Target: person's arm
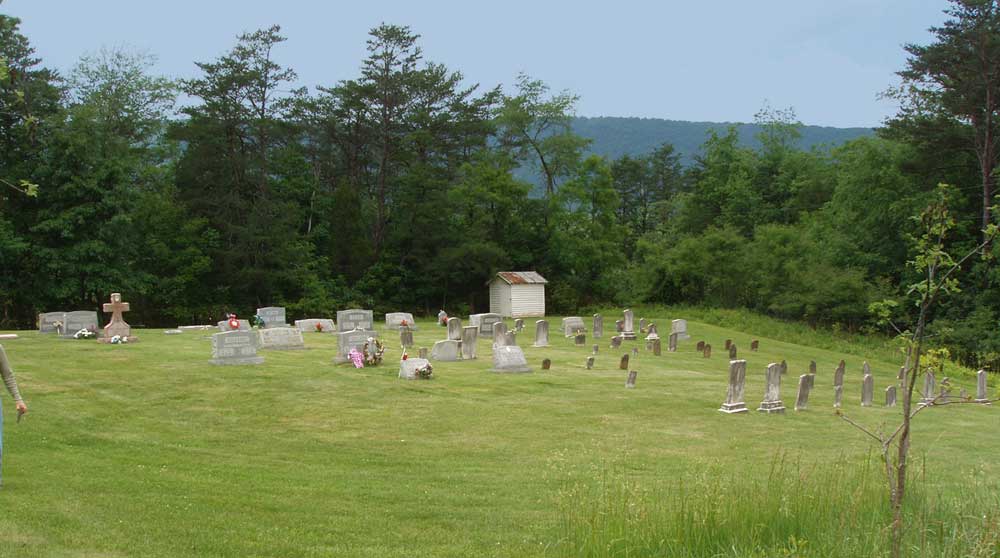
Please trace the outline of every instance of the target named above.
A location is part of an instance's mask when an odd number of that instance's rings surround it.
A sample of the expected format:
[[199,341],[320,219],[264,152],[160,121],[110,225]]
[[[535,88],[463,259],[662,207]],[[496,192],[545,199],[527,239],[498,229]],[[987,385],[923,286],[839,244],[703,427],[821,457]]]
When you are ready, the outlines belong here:
[[8,391],[14,399],[17,410],[22,414],[27,412],[27,408],[20,394],[16,380],[5,351],[2,345],[0,345],[0,375]]

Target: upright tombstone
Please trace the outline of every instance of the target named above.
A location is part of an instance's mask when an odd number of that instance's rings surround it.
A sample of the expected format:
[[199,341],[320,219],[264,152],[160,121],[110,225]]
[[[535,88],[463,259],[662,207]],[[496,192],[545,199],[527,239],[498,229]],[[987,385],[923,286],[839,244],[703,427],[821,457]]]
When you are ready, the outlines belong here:
[[833,384],[834,388],[834,408],[840,408],[842,403],[843,389],[843,385],[846,365],[842,359],[835,371]]
[[869,363],[866,361],[864,361],[862,367],[863,377],[866,375],[871,375],[871,369]]
[[456,317],[451,317],[447,319],[447,340],[460,341],[462,338],[462,324],[460,319]]
[[772,413],[782,413],[786,410],[780,397],[781,371],[781,365],[777,363],[770,363],[767,368],[766,375],[766,386],[764,398],[758,409],[759,412]]
[[551,359],[545,358],[547,359],[543,359],[542,364],[542,369],[545,370],[550,370],[551,366]]
[[110,297],[110,302],[103,304],[103,309],[105,313],[112,313],[112,316],[108,324],[104,327],[103,336],[100,340],[103,343],[110,343],[113,337],[119,337],[132,342],[136,339],[131,336],[131,327],[123,318],[122,313],[130,311],[130,304],[122,301],[120,293],[112,293]]
[[514,331],[518,333],[520,333],[524,328],[524,320],[521,318],[517,318],[519,319],[515,319],[514,326]]
[[477,350],[479,330],[478,326],[467,326],[462,328],[462,337],[461,341],[462,357],[465,360],[470,360],[477,359]]
[[304,343],[303,334],[300,329],[292,327],[272,327],[257,330],[258,340],[258,347],[263,349],[284,350],[301,350],[306,348]]
[[815,361],[810,361],[809,369],[809,373],[815,375],[817,372],[817,365]]
[[812,388],[813,388],[815,376],[812,374],[804,374],[800,376],[796,401],[794,409],[798,411],[807,409],[809,396]]
[[385,329],[398,329],[401,327],[407,327],[414,331],[418,330],[412,313],[402,312],[385,313]]
[[750,350],[753,352],[757,352],[759,348],[759,340],[755,339],[751,341],[751,343]]
[[430,363],[427,359],[421,358],[408,358],[408,359],[400,361],[400,365],[398,377],[402,379],[416,380],[421,378],[416,371],[425,367]]
[[898,372],[897,379],[899,383],[900,386],[903,387],[905,382],[906,372],[906,368],[905,366],[901,366]]
[[652,341],[652,349],[654,356],[661,356],[661,350],[662,352],[661,344],[661,340],[658,338]]
[[400,345],[405,348],[408,348],[414,346],[414,338],[412,329],[406,326],[402,326],[398,328],[400,340]]
[[370,332],[374,332],[373,313],[371,310],[356,309],[349,309],[337,312],[336,324],[339,332],[351,332],[358,329],[365,330]]
[[886,388],[885,393],[885,407],[894,407],[896,404],[897,394],[897,390],[895,385],[891,385]]
[[976,403],[989,404],[989,399],[987,393],[987,373],[984,369],[977,372],[977,393],[975,401]]
[[783,375],[787,374],[788,369],[787,362],[783,359],[780,364],[781,372],[782,376]]
[[502,323],[502,317],[496,313],[481,313],[479,314],[474,314],[469,316],[469,325],[479,327],[479,335],[486,336],[493,336],[493,326],[497,323]]
[[589,356],[586,360],[586,369],[590,371],[593,367],[595,361],[595,357],[593,356]]
[[704,351],[704,348],[706,343],[703,341],[699,341],[696,346],[696,351],[700,353]]
[[746,360],[735,360],[730,362],[729,371],[729,380],[726,400],[718,411],[730,414],[749,412],[744,401],[744,395],[746,368]]
[[647,329],[647,320],[644,318],[640,318],[639,323],[639,331],[642,333],[646,333]]
[[508,373],[520,373],[531,372],[522,349],[517,346],[504,346],[493,349],[493,372]]
[[617,334],[621,334],[624,330],[624,320],[623,320],[618,319],[615,323],[616,327],[616,332]]
[[257,356],[256,337],[256,332],[245,330],[233,330],[226,332],[215,333],[211,336],[212,350],[212,358],[209,362],[214,365],[256,365],[264,362],[263,357]]
[[616,335],[611,338],[611,342],[610,344],[611,348],[616,349],[621,347],[622,343],[622,338],[620,335]]
[[725,350],[729,350],[732,344],[732,339],[726,339],[725,342],[724,347],[725,345]]
[[[678,343],[678,333],[671,333],[668,337],[668,352],[676,352]],[[704,344],[702,348],[704,349]]]
[[636,340],[637,336],[635,332],[634,313],[630,308],[623,311],[623,323],[621,335],[626,340]]
[[737,348],[736,344],[732,343],[731,343],[728,350],[730,360],[736,360],[737,358]]
[[98,324],[97,313],[94,311],[72,311],[64,314],[63,321],[63,332],[59,337],[66,338],[72,338],[75,333],[81,330],[85,329],[98,333]]
[[343,363],[351,361],[349,355],[352,349],[362,351],[369,337],[376,337],[376,332],[359,328],[349,331],[338,333],[338,354],[334,358],[334,363]]
[[621,357],[620,362],[620,369],[622,370],[626,370],[628,369],[629,361],[629,355],[626,353]]
[[580,333],[576,335],[575,334],[574,341],[575,346],[581,346],[579,347],[585,346],[586,342],[586,336],[584,333]]
[[512,330],[505,332],[504,339],[504,344],[507,346],[517,346],[516,337],[516,332]]
[[635,387],[637,376],[637,371],[633,370],[628,372],[628,374],[625,386],[627,389],[631,389]]
[[685,319],[674,319],[671,324],[671,333],[678,333],[678,340],[686,340],[690,339],[690,335],[687,332],[687,323]]
[[294,326],[304,333],[327,333],[332,334],[336,333],[336,328],[332,319],[304,319],[302,320],[295,320]]
[[56,326],[56,322],[63,323],[64,325],[64,316],[67,312],[60,311],[56,312],[38,313],[38,333],[42,334],[55,333],[59,333]]
[[639,354],[639,350],[637,347],[633,347],[632,350],[632,358],[638,358]]
[[861,403],[861,407],[871,407],[873,399],[873,376],[870,374],[866,374],[863,379]]
[[263,322],[263,328],[269,328],[280,327],[285,328],[289,327],[286,321],[286,309],[283,307],[266,307],[257,309],[257,316],[260,317]]
[[491,333],[493,340],[493,346],[502,346],[506,345],[506,339],[507,327],[504,322],[497,322],[493,324]]
[[650,323],[647,329],[648,333],[645,339],[647,342],[649,345],[652,341],[660,339],[657,327],[655,323]]
[[935,386],[936,382],[934,372],[929,367],[925,373],[924,384],[924,388],[922,394],[921,404],[926,405],[931,404],[935,398]]
[[418,357],[425,360],[428,359],[428,349],[425,347],[420,347],[418,350]]
[[534,347],[545,347],[549,346],[549,324],[547,320],[537,320],[536,325]]
[[710,358],[712,353],[712,348],[711,344],[706,344],[704,347],[703,352],[702,354],[703,358]]
[[603,316],[600,314],[593,314],[593,330],[592,334],[594,339],[599,339],[603,337]]
[[593,344],[592,347],[592,353],[593,355],[597,355],[599,352],[599,344]]
[[567,317],[562,319],[562,325],[564,336],[568,338],[576,335],[585,331],[586,328],[582,318],[574,316],[572,317]]
[[457,361],[462,359],[462,341],[458,340],[447,339],[435,342],[431,350],[431,360],[440,361]]

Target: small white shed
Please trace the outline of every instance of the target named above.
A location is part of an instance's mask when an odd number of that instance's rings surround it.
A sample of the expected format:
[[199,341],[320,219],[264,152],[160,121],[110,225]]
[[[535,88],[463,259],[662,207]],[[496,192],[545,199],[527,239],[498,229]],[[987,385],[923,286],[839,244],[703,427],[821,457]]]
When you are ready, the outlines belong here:
[[535,271],[521,271],[519,272],[500,272],[489,282],[490,294],[490,311],[504,317],[516,318],[529,317],[545,317],[545,286],[548,282]]

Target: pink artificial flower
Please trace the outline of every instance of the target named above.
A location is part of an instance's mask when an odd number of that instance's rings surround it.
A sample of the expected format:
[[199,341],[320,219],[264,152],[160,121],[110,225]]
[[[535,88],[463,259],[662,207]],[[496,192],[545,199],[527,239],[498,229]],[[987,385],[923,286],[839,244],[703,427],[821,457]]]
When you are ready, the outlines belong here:
[[352,348],[349,354],[349,357],[355,367],[359,369],[364,367],[364,362],[362,353],[357,351],[356,348]]

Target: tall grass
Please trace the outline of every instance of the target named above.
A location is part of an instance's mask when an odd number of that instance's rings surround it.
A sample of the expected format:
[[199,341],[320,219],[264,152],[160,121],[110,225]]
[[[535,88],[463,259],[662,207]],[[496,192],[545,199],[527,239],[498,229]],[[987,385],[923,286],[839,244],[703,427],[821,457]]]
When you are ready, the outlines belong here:
[[[890,556],[889,513],[881,464],[874,458],[854,464],[845,460],[808,466],[776,456],[767,476],[752,477],[735,470],[712,465],[695,474],[671,481],[657,481],[646,487],[620,465],[607,468],[600,480],[572,485],[561,493],[562,536],[557,553],[575,557],[852,557]],[[1000,557],[1000,500],[995,486],[987,486],[981,481],[972,481],[967,491],[959,494],[941,494],[926,489],[917,474],[911,483],[906,506],[907,528],[905,546],[907,555],[963,558]]]

